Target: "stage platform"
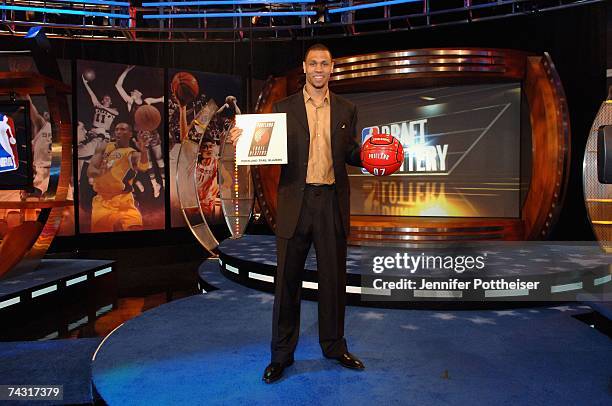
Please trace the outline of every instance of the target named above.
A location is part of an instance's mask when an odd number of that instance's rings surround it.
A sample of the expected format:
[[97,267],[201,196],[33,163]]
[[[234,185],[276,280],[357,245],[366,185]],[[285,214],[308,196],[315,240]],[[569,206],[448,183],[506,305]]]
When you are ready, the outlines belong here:
[[[0,336],[0,340],[5,341],[28,339],[55,338],[67,333],[111,310],[117,295],[117,282],[114,261],[81,259],[43,259],[36,270],[16,276],[0,280],[0,317],[4,322]],[[51,322],[38,324],[35,320],[44,320],[46,314]]]
[[273,296],[235,283],[220,275],[216,261],[207,260],[199,270],[211,291],[166,304],[146,312],[118,327],[98,347],[92,363],[92,380],[98,395],[109,405],[140,404],[199,404],[203,405],[274,404],[310,405],[433,404],[458,405],[521,404],[607,404],[609,400],[609,375],[612,356],[609,337],[573,317],[591,312],[588,307],[574,304],[503,311],[442,311],[368,308],[349,306],[346,313],[346,336],[350,351],[361,357],[367,368],[363,371],[348,370],[323,357],[318,344],[317,304],[308,300],[302,303],[301,334],[293,365],[279,382],[269,385],[262,382],[261,376],[269,358]]
[[[405,248],[387,247],[348,247],[347,264],[347,285],[346,290],[349,304],[377,307],[420,307],[447,302],[459,306],[470,308],[501,302],[571,301],[576,299],[577,294],[601,295],[610,290],[611,283],[612,255],[604,253],[598,246],[592,243],[532,242],[483,242],[479,243],[465,243],[457,246],[441,245],[434,247]],[[273,292],[276,269],[276,243],[274,235],[246,235],[238,239],[226,239],[219,246],[219,265],[224,275],[238,283],[267,292]],[[466,254],[483,255],[486,267],[482,271],[458,273],[452,269],[421,269],[412,274],[404,270],[388,269],[378,274],[372,273],[372,257],[377,256],[394,256],[399,252],[415,256],[428,255],[450,255],[454,256]],[[374,289],[373,281],[379,278],[378,287],[384,282],[396,282],[408,278],[414,279],[418,286],[425,282],[440,282],[455,278],[461,280],[477,278],[487,281],[494,281],[502,279],[509,281],[540,282],[537,289],[476,289],[470,288],[440,289]],[[317,283],[317,269],[315,253],[312,249],[308,256],[303,277],[303,296],[307,299],[316,299]]]

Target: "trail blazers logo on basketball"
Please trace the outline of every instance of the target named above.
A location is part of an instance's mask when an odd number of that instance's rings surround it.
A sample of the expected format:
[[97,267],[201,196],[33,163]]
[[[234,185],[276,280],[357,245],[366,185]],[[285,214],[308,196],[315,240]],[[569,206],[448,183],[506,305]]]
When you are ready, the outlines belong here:
[[[430,144],[426,132],[427,119],[408,121],[384,124],[376,126],[365,127],[362,131],[362,143],[369,138],[381,134],[388,134],[399,140],[404,150],[404,161],[399,170],[400,173],[426,173],[445,174],[448,170],[447,162],[448,148],[449,144]],[[373,158],[389,159],[382,157],[376,157],[372,156]],[[363,168],[362,172],[367,173]]]

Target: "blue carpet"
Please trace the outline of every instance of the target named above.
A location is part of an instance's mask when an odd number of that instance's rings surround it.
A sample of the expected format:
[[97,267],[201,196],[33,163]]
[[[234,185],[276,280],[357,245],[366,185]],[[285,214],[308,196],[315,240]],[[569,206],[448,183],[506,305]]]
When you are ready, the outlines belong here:
[[514,405],[519,404],[542,405],[609,405],[611,401],[612,347],[609,338],[570,316],[589,311],[588,307],[576,305],[501,311],[430,311],[347,307],[346,330],[349,349],[364,361],[367,370],[361,372],[344,369],[321,355],[317,339],[316,302],[302,301],[302,331],[294,365],[288,368],[284,379],[270,386],[261,382],[261,375],[269,360],[269,346],[273,297],[230,282],[219,275],[215,262],[210,261],[206,280],[221,289],[166,304],[125,323],[106,340],[93,363],[93,383],[108,405],[141,404],[146,405],[195,404],[368,405],[375,404]]
[[91,359],[94,352],[101,340],[100,338],[89,338],[85,339],[70,339],[28,342],[0,342],[0,385],[63,385],[64,398],[62,402],[41,401],[21,402],[11,402],[8,404],[30,404],[34,405],[51,404],[84,404],[93,402],[91,382]]

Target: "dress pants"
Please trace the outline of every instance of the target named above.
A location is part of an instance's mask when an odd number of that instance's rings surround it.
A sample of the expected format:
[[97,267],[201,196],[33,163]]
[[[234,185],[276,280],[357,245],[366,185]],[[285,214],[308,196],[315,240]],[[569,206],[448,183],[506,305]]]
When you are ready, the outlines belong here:
[[312,243],[314,243],[317,261],[318,287],[318,311],[319,341],[324,355],[328,357],[337,357],[348,351],[344,337],[344,323],[346,296],[346,238],[341,219],[335,187],[326,185],[320,186],[306,185],[299,220],[293,237],[289,239],[277,238],[277,271],[275,279],[275,296],[273,312],[273,328],[271,346],[272,362],[284,363],[293,357],[299,335],[301,294],[302,280],[306,258]]

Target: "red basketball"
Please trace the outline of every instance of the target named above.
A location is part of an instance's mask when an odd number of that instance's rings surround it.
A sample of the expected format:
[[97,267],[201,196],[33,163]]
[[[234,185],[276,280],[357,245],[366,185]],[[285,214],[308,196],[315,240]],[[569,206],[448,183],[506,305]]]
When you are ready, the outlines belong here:
[[135,130],[140,131],[152,131],[158,128],[161,122],[161,115],[158,109],[154,106],[145,104],[141,106],[136,110],[134,118],[135,122]]
[[368,172],[376,176],[381,176],[390,175],[397,171],[402,165],[404,158],[403,148],[400,142],[393,136],[386,134],[376,134],[367,139],[363,144],[361,150],[361,158],[363,166]]
[[171,89],[172,93],[176,96],[182,105],[186,104],[193,100],[200,92],[199,87],[198,81],[191,73],[185,72],[177,72],[173,77],[171,84]]

